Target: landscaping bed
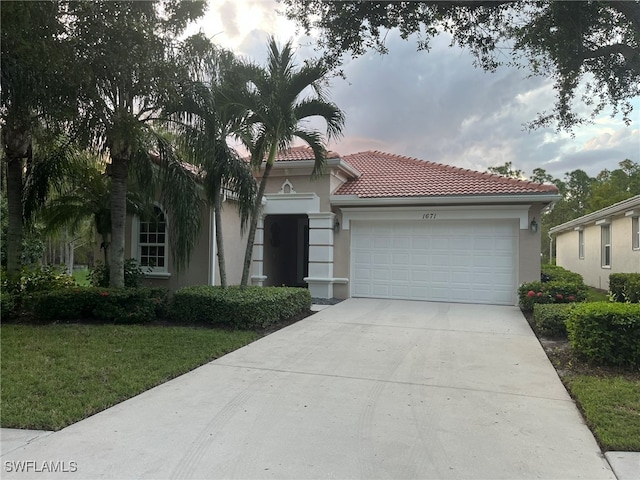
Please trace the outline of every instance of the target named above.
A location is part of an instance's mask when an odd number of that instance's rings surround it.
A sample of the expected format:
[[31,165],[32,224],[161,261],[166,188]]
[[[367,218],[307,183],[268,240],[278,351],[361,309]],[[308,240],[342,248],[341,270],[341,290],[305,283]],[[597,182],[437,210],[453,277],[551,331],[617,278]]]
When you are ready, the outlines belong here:
[[630,367],[599,365],[594,365],[577,356],[571,349],[568,338],[548,337],[540,333],[536,327],[532,312],[523,312],[564,385],[569,393],[575,401],[603,451],[640,451],[640,369]]

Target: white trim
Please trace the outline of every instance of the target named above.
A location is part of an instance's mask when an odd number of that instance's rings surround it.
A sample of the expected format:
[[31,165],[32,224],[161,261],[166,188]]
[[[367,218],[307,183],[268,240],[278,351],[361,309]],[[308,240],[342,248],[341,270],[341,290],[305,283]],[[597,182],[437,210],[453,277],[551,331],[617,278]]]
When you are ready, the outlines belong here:
[[447,220],[498,220],[517,219],[521,230],[529,230],[529,217],[528,212],[531,205],[507,205],[475,206],[453,206],[396,207],[382,207],[342,208],[342,230],[350,230],[350,221],[368,221],[409,220],[417,222],[436,222]]
[[165,225],[165,239],[164,246],[165,250],[164,257],[164,267],[156,267],[142,266],[140,263],[141,258],[139,237],[140,231],[140,217],[137,215],[132,215],[131,226],[131,250],[130,254],[132,258],[134,258],[144,273],[145,278],[167,278],[171,276],[169,272],[169,219],[166,211],[161,204],[154,202],[153,206],[158,208],[164,217]]
[[595,223],[596,226],[606,225],[610,225],[611,223],[611,218],[604,218],[606,219],[597,220]]
[[171,277],[171,273],[165,272],[149,272],[144,274],[145,278],[167,279]]
[[295,193],[283,194],[278,193],[274,194],[265,194],[264,197],[263,217],[267,215],[301,214],[316,213],[320,211],[320,198],[314,193]]
[[546,203],[554,202],[562,198],[556,194],[532,194],[528,195],[524,194],[510,195],[480,195],[476,196],[472,195],[429,197],[385,197],[361,198],[356,195],[330,195],[330,202],[332,206],[372,206],[427,205],[494,204],[535,203],[539,202]]

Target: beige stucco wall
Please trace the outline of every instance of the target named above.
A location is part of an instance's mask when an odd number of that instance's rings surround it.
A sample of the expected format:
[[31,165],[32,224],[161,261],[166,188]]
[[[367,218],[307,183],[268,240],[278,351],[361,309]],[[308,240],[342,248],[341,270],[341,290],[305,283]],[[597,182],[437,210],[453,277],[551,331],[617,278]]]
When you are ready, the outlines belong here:
[[578,247],[579,232],[574,230],[563,231],[556,234],[556,263],[561,266],[576,273],[581,274],[586,284],[599,289],[608,290],[609,286],[609,273],[640,272],[640,250],[632,248],[632,218],[619,215],[612,218],[611,225],[611,267],[602,267],[601,250],[601,227],[594,222],[584,226],[584,258],[580,260]]
[[[227,281],[227,285],[239,285],[242,275],[242,267],[246,248],[247,238],[247,231],[241,237],[240,221],[235,201],[229,200],[223,204],[222,213],[222,226],[225,262]],[[220,273],[217,258],[216,259],[216,265],[215,284],[220,285]],[[247,223],[246,230],[248,230],[249,225]]]
[[[211,228],[210,213],[209,205],[203,204],[200,210],[201,220],[201,230],[190,258],[190,262],[182,271],[178,272],[173,262],[172,256],[170,247],[167,255],[169,277],[157,277],[149,276],[145,277],[143,284],[149,286],[158,286],[168,288],[173,291],[184,286],[191,285],[203,285],[209,283],[211,261],[209,245]],[[127,235],[125,237],[125,258],[137,258],[137,252],[132,251],[132,227],[133,217],[128,215],[126,226]],[[168,214],[168,222],[172,221]]]
[[325,175],[319,178],[311,179],[311,169],[304,171],[294,170],[296,171],[289,171],[285,170],[272,170],[264,193],[269,194],[279,193],[284,182],[288,180],[296,193],[316,193],[320,199],[320,212],[326,212],[330,211],[330,185],[331,181],[329,175]]
[[534,218],[538,225],[538,230],[534,235],[530,230],[520,229],[519,234],[518,254],[519,260],[519,267],[518,284],[540,280],[541,256],[541,231],[540,227],[541,221],[541,211],[543,207],[541,204],[533,204],[529,210],[529,225]]

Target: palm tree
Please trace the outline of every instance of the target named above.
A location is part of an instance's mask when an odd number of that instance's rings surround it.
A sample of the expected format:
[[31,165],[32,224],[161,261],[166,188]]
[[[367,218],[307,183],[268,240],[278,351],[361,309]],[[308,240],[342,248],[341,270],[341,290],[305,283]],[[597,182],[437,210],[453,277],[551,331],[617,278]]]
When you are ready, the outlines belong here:
[[79,130],[87,141],[109,155],[111,162],[107,172],[111,176],[110,209],[112,235],[111,240],[110,285],[115,288],[124,286],[124,260],[127,186],[130,170],[141,179],[150,178],[154,167],[160,165],[162,173],[158,190],[171,218],[171,251],[178,271],[185,266],[196,241],[200,224],[199,196],[193,175],[181,162],[171,144],[158,130],[160,123],[159,112],[175,91],[175,87],[187,72],[181,63],[177,44],[174,39],[185,29],[187,24],[202,14],[205,5],[201,2],[166,0],[154,0],[145,2],[111,1],[73,2],[68,11],[71,39],[76,55],[87,68],[87,78],[81,91]]
[[248,283],[254,240],[267,181],[275,160],[277,152],[291,147],[296,138],[306,143],[314,153],[315,162],[312,175],[317,176],[323,173],[326,157],[325,137],[319,132],[303,125],[303,121],[315,116],[325,120],[327,140],[339,136],[344,125],[344,114],[335,104],[326,100],[322,88],[328,72],[324,65],[318,61],[309,61],[297,69],[294,61],[294,54],[291,40],[280,50],[273,36],[268,40],[268,59],[266,69],[257,67],[253,68],[251,77],[245,88],[235,97],[235,101],[248,110],[247,128],[240,134],[240,138],[250,151],[252,165],[256,168],[260,168],[264,165],[264,169],[253,209],[243,267],[241,285],[245,287]]
[[75,69],[68,66],[73,59],[63,34],[65,28],[61,13],[67,2],[41,2],[22,1],[18,2],[5,2],[0,9],[1,22],[0,87],[0,123],[3,155],[2,159],[6,181],[6,195],[8,207],[7,254],[7,269],[12,275],[20,271],[23,234],[28,215],[23,211],[25,175],[25,165],[29,169],[33,160],[37,133],[45,123],[50,126],[69,118],[75,109],[74,85],[76,80]]
[[[111,232],[110,191],[110,179],[105,175],[106,163],[104,159],[89,152],[76,150],[72,162],[65,179],[65,188],[60,194],[52,198],[45,204],[40,213],[47,233],[54,233],[61,229],[67,229],[73,235],[87,220],[91,221],[94,231],[100,236],[101,242],[100,248],[104,254],[104,264],[108,265],[108,250]],[[127,213],[141,215],[147,210],[150,198],[146,202],[135,188],[127,190]]]
[[200,167],[203,183],[208,200],[213,205],[218,263],[222,288],[227,286],[221,213],[224,190],[234,193],[241,219],[241,234],[250,217],[256,190],[256,183],[250,167],[227,142],[228,137],[238,130],[242,124],[242,112],[226,101],[224,92],[237,86],[237,76],[243,68],[230,51],[218,50],[211,47],[209,59],[205,63],[202,74],[207,79],[188,83],[182,93],[182,101],[168,108],[167,112],[174,117],[176,126],[181,135],[185,149],[189,154],[190,162]]

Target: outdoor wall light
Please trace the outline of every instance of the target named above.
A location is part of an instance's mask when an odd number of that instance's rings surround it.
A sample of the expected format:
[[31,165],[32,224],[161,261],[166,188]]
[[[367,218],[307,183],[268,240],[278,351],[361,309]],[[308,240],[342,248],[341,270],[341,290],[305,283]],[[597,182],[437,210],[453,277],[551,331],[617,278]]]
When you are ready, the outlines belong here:
[[340,230],[340,223],[337,217],[336,216],[334,223],[334,231],[337,232]]
[[534,217],[530,224],[530,230],[532,233],[536,233],[538,229],[538,224],[535,219],[535,217]]

